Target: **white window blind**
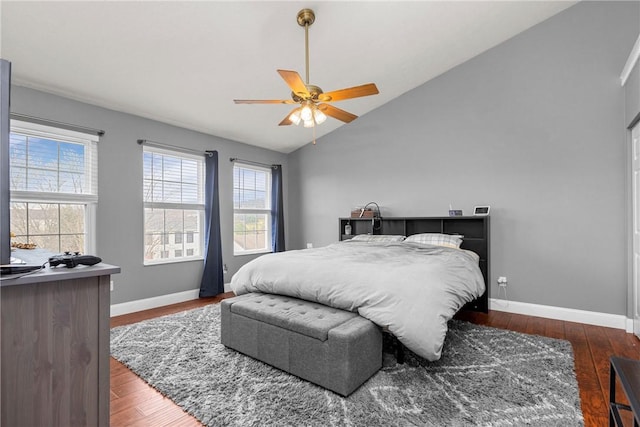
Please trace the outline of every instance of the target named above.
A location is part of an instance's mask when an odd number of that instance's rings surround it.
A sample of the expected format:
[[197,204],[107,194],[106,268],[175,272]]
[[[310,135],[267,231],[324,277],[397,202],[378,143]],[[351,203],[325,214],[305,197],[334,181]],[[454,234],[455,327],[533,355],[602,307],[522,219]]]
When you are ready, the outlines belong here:
[[233,192],[234,214],[234,255],[240,255],[271,252],[271,169],[236,163],[233,171],[234,183]]
[[204,156],[191,155],[155,147],[145,146],[143,150],[143,189],[144,211],[144,264],[150,264],[183,261],[203,258],[204,199],[204,175],[205,171]]

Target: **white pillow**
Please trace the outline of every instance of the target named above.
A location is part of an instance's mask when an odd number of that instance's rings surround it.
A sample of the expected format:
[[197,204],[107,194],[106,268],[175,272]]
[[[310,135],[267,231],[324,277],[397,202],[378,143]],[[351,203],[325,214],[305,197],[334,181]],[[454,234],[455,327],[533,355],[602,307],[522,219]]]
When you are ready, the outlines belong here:
[[437,233],[422,233],[420,234],[415,234],[407,237],[403,242],[409,242],[441,246],[453,248],[459,248],[462,242],[462,235],[452,235]]
[[406,236],[398,235],[377,235],[363,234],[360,234],[353,236],[352,241],[371,242],[379,243],[396,242],[400,242],[404,240]]

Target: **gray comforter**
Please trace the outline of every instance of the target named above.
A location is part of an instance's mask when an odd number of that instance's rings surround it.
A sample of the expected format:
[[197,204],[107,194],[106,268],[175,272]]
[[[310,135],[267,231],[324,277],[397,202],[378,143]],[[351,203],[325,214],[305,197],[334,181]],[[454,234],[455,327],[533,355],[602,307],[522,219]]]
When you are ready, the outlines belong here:
[[480,296],[485,290],[484,280],[478,265],[477,255],[464,250],[411,243],[378,243],[345,241],[320,248],[290,251],[264,255],[244,265],[231,279],[232,290],[238,295],[250,292],[260,292],[285,295],[359,313],[360,315],[389,330],[410,350],[431,361],[439,359],[447,330],[447,322],[466,303]]

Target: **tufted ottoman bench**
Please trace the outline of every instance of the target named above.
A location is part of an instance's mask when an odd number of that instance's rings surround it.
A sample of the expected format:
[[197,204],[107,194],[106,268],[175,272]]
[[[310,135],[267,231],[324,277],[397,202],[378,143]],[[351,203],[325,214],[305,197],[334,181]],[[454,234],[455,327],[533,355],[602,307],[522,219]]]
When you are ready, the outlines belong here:
[[250,293],[221,301],[221,342],[226,346],[344,396],[349,395],[381,368],[382,361],[382,333],[376,325],[355,313],[332,308],[319,304],[279,295]]

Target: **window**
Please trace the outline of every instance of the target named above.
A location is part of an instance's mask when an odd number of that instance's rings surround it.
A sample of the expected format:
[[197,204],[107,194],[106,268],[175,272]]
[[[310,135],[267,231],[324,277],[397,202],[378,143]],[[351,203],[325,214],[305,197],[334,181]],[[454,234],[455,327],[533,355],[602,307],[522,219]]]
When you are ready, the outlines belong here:
[[56,253],[67,251],[86,253],[95,253],[95,210],[98,199],[97,188],[97,136],[33,123],[12,120],[10,136],[10,187],[11,191],[10,218],[12,245],[29,244]]
[[242,164],[235,164],[233,173],[234,179],[233,197],[234,203],[234,255],[238,255],[271,252],[271,214],[270,210],[271,202],[271,170]]
[[145,146],[143,150],[143,189],[144,211],[144,265],[202,259],[203,249],[204,199],[204,177],[205,169],[204,156],[191,155],[153,147]]

